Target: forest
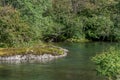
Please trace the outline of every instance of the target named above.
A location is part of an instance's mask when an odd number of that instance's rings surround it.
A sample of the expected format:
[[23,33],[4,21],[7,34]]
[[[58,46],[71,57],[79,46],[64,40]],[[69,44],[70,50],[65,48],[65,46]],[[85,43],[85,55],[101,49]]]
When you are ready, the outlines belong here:
[[0,46],[3,47],[9,47],[18,45],[22,43],[23,44],[29,44],[42,41],[53,42],[74,41],[84,41],[88,40],[93,41],[109,41],[111,42],[116,41],[120,41],[120,0],[0,0]]

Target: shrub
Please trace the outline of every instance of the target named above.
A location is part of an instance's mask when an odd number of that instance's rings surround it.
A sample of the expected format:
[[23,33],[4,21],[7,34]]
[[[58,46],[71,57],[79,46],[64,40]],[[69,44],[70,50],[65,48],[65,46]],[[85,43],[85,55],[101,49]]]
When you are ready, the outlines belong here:
[[34,41],[34,40],[37,41],[41,40],[42,36],[43,38],[42,33],[49,27],[47,26],[52,27],[50,26],[52,22],[52,21],[50,17],[46,15],[45,11],[46,12],[50,7],[51,9],[52,4],[51,1],[53,0],[3,0],[5,1],[1,0],[3,1],[0,0],[0,2],[6,4],[3,6],[10,5],[16,9],[20,11],[21,14],[19,15],[23,18],[21,19],[26,21],[31,25],[29,25],[32,31],[30,32],[34,33],[31,39]]
[[105,76],[110,80],[111,80],[117,76],[118,75],[120,75],[120,52],[119,54],[120,50],[118,50],[114,48],[110,48],[110,50],[106,52],[102,52],[104,53],[97,55],[91,59],[93,60],[92,61],[95,63],[97,67],[96,68],[98,74]]
[[30,37],[31,33],[30,32],[30,28],[28,24],[24,21],[21,19],[20,14],[18,11],[10,6],[6,6],[4,7],[0,7],[0,39],[2,46],[3,44],[7,46],[11,46],[17,43],[27,42],[30,41]]
[[114,38],[110,38],[113,37],[110,35],[113,35],[113,29],[114,25],[112,21],[111,21],[109,17],[99,16],[94,16],[94,17],[86,19],[84,26],[85,28],[84,33],[85,31],[86,37],[87,38],[93,40],[99,40],[106,41],[104,40],[108,41],[109,39],[109,41],[113,39]]

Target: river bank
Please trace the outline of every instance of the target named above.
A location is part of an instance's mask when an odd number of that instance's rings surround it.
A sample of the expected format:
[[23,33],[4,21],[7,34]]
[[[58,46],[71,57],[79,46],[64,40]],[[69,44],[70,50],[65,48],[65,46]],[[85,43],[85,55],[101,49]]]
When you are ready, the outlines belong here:
[[31,48],[1,48],[0,51],[0,63],[6,62],[11,63],[16,63],[31,62],[37,62],[35,61],[40,62],[44,62],[51,61],[51,60],[67,56],[67,54],[68,50],[66,49],[64,49],[60,47],[55,46],[51,46],[47,45],[48,46],[42,46]]

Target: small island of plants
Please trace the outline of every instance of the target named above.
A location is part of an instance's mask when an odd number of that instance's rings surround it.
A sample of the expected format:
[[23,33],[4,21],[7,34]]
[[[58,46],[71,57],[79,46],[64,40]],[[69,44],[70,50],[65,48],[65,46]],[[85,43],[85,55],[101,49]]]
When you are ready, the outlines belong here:
[[49,61],[50,60],[62,57],[65,57],[66,56],[68,51],[67,50],[56,46],[50,45],[40,45],[42,46],[38,46],[27,48],[0,48],[0,61],[5,61],[9,62],[14,61],[12,62],[19,61],[23,62],[32,60],[41,62],[45,60]]

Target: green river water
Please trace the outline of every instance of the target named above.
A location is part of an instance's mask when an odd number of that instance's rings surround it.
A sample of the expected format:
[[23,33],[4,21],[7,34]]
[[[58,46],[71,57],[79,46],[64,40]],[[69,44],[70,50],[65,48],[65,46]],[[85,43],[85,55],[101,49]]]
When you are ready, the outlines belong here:
[[104,78],[100,76],[97,76],[95,71],[95,67],[93,63],[91,62],[90,58],[96,54],[98,54],[104,50],[110,47],[111,46],[119,46],[118,43],[117,43],[93,42],[89,43],[60,43],[54,44],[60,46],[69,50],[68,56],[63,58],[59,59],[44,63],[27,63],[17,64],[1,63],[0,66],[0,80],[104,80]]

